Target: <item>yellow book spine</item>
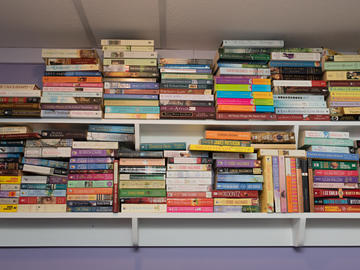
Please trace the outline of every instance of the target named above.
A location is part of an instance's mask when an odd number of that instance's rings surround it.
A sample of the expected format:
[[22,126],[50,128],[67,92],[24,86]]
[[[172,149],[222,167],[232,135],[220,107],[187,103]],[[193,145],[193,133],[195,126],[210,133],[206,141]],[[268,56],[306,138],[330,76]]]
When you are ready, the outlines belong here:
[[260,149],[284,149],[293,150],[297,149],[297,145],[295,144],[251,144],[252,147],[257,150]]
[[18,208],[18,205],[0,205],[0,212],[17,212]]
[[349,96],[360,97],[360,91],[332,91],[331,93],[330,91],[330,96],[333,97],[347,97]]
[[21,182],[21,176],[0,176],[0,184],[20,184]]
[[326,71],[324,74],[324,80],[330,81],[335,80],[360,80],[360,71],[355,71],[357,72],[351,71]]
[[238,199],[219,198],[215,198],[214,201],[214,205],[229,205],[234,206],[232,205],[245,206],[255,206],[259,204],[259,203],[258,199],[253,199],[249,198],[243,199],[244,198]]
[[272,99],[273,97],[273,93],[271,92],[253,92],[252,95],[253,93],[253,98],[256,99]]
[[343,107],[343,110],[344,114],[360,114],[360,107]]
[[18,205],[18,212],[44,212],[48,213],[53,212],[66,212],[66,204],[22,204]]
[[351,61],[357,62],[355,61],[360,61],[360,55],[334,55],[334,61],[338,62],[339,61],[347,62],[348,61],[353,62]]
[[133,181],[125,181],[121,180],[119,183],[119,187],[125,189],[148,189],[146,188],[153,189],[165,189],[165,181],[158,181],[154,180],[148,181],[143,181],[139,180]]
[[165,204],[121,204],[121,212],[124,213],[134,213],[138,212],[157,213],[163,213],[167,212],[167,205]]
[[198,145],[192,144],[189,146],[189,150],[200,151],[206,151],[225,152],[235,152],[252,153],[254,152],[254,148],[252,147],[245,147],[231,146],[227,146],[209,145]]
[[261,212],[274,212],[274,198],[273,189],[272,168],[272,157],[270,156],[266,156],[262,158],[264,180],[263,189],[260,194],[260,202]]

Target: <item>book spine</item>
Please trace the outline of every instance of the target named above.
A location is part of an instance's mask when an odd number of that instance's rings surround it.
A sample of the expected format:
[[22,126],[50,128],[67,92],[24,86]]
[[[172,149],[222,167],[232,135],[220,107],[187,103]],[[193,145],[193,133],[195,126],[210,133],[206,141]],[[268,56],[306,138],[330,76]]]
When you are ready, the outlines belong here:
[[113,157],[114,155],[114,150],[104,149],[72,149],[71,153],[71,157]]
[[321,115],[328,114],[330,113],[328,108],[275,108],[276,115],[277,114],[319,114]]
[[131,181],[122,181],[122,179],[119,183],[119,188],[122,189],[148,189],[146,188],[153,189],[165,189],[165,181],[158,181],[154,180],[146,181],[139,180]]
[[94,181],[95,180],[103,180],[101,181],[108,180],[113,180],[113,174],[69,174],[68,177],[69,180],[90,180]]
[[211,192],[192,192],[194,191],[189,192],[179,191],[181,192],[173,191],[171,192],[167,192],[166,195],[169,198],[211,198],[212,196]]
[[303,208],[304,212],[310,212],[310,192],[308,174],[308,165],[307,160],[301,159],[299,159],[300,163],[301,173],[302,189],[303,199]]
[[138,213],[136,212],[145,213],[147,212],[152,213],[166,213],[167,206],[164,204],[121,204],[121,212],[126,213]]
[[357,170],[357,162],[350,162],[332,161],[333,162],[327,161],[313,161],[312,164],[312,168],[315,169],[335,170]]
[[292,205],[290,206],[291,212],[299,212],[299,200],[298,198],[299,194],[297,180],[296,163],[296,159],[294,158],[290,158],[290,162],[291,178],[291,183],[290,181],[291,186],[290,189],[292,200],[291,199]]
[[358,177],[358,175],[359,175],[357,170],[325,170],[317,169],[315,170],[314,171],[314,176],[347,176]]
[[85,187],[94,188],[98,188],[113,187],[113,181],[109,180],[107,181],[68,181],[67,186],[67,187],[72,188],[87,188]]
[[274,189],[274,198],[275,212],[281,213],[280,192],[280,188],[279,169],[279,157],[277,156],[272,156],[272,174]]
[[83,157],[85,158],[70,158],[69,163],[78,163],[82,164],[91,163],[110,163],[114,162],[114,158],[107,157],[91,158]]
[[217,159],[216,162],[216,167],[222,167],[229,168],[227,167],[234,168],[260,168],[261,166],[261,161],[259,160],[252,160],[240,159],[236,160],[222,159]]
[[148,151],[171,150],[186,150],[186,143],[182,142],[176,142],[172,143],[144,143],[140,144],[140,150],[144,151]]
[[[218,174],[216,177],[217,182],[263,182],[263,176],[261,175],[220,175]],[[242,177],[240,178],[239,176],[240,176]]]
[[124,198],[131,197],[165,197],[166,195],[166,191],[163,189],[120,189],[119,193],[119,197],[126,197]]
[[61,213],[66,212],[66,205],[64,204],[22,204],[18,206],[18,212],[38,212],[55,213],[59,212]]
[[329,183],[357,183],[358,181],[358,177],[356,176],[314,176],[314,182]]
[[274,192],[272,174],[272,157],[270,156],[266,156],[262,158],[263,169],[264,185],[264,186],[260,196],[261,211],[264,212],[274,212]]
[[186,170],[197,171],[209,171],[212,169],[212,165],[210,164],[167,164],[167,170],[170,171],[182,171]]
[[214,206],[217,205],[248,205],[255,206],[259,205],[259,201],[258,199],[244,198],[215,198],[214,201]]
[[107,188],[67,188],[66,192],[67,192],[68,195],[72,194],[76,195],[87,194],[85,195],[98,194],[112,194],[112,192],[113,188],[109,188],[105,187]]
[[39,190],[23,189],[25,190],[20,190],[20,196],[23,197],[37,197],[50,196],[61,197],[65,197],[66,195],[66,190]]
[[197,157],[192,158],[184,157],[185,158],[179,157],[170,157],[172,158],[168,158],[168,164],[212,164],[213,162],[214,161],[210,158],[200,158],[202,157],[196,158]]
[[262,190],[263,188],[262,183],[217,183],[216,185],[216,189],[223,190]]
[[192,206],[203,207],[213,207],[214,203],[214,200],[211,198],[195,198],[197,199],[191,198],[167,198],[167,199],[166,203],[168,207],[188,207]]
[[67,185],[65,184],[32,184],[28,183],[28,184],[23,183],[19,186],[21,186],[21,189],[35,189],[33,190],[41,189],[50,190],[62,190],[66,189]]
[[167,212],[171,212],[188,213],[199,213],[197,212],[208,213],[213,212],[213,207],[203,207],[189,206],[187,207],[167,207]]

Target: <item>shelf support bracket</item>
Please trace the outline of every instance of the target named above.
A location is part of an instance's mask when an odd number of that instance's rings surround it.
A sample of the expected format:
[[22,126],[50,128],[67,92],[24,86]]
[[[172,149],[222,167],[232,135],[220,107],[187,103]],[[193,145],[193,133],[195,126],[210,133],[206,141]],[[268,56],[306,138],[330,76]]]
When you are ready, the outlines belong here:
[[293,247],[299,247],[304,246],[305,238],[306,220],[306,218],[305,217],[301,217],[293,220]]
[[131,218],[132,226],[132,241],[133,247],[137,248],[139,245],[139,239],[138,222],[138,218]]

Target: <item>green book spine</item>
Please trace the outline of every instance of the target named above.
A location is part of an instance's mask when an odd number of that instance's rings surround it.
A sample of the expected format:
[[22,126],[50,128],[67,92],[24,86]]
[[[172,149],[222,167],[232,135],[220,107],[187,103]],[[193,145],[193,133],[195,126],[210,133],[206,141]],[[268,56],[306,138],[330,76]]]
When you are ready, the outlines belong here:
[[166,195],[166,190],[164,189],[120,189],[119,192],[119,196],[122,197],[165,197]]
[[357,162],[329,161],[312,161],[312,168],[314,169],[318,169],[337,170],[357,170]]
[[326,138],[307,138],[305,137],[303,146],[304,145],[309,145],[309,146],[313,145],[336,146],[346,146],[353,147],[354,145],[354,144],[353,140],[349,139],[344,139]]
[[253,102],[254,100],[254,105],[259,105],[270,106],[274,105],[274,103],[273,99],[254,99]]
[[86,187],[93,188],[101,188],[112,187],[113,185],[113,181],[68,181],[68,188],[88,188]]
[[241,141],[223,140],[219,140],[205,139],[201,139],[200,142],[200,144],[209,145],[215,145],[238,146],[249,147],[251,146],[251,142],[249,141]]
[[266,61],[270,60],[270,55],[268,54],[252,54],[244,53],[246,54],[230,53],[224,53],[220,52],[219,54],[219,58],[221,59],[225,59],[244,60],[266,60]]
[[360,62],[330,62],[330,61],[324,63],[324,69],[327,70],[335,71],[338,70],[356,70],[360,69]]
[[360,87],[356,87],[350,86],[352,87],[330,87],[328,88],[330,92],[333,91],[360,91]]
[[226,90],[233,91],[251,91],[252,89],[251,85],[247,84],[215,84],[215,90],[220,91],[228,91]]
[[186,143],[184,142],[176,142],[172,143],[142,143],[140,146],[140,150],[147,151],[151,151],[158,150],[156,151],[167,150],[186,150]]

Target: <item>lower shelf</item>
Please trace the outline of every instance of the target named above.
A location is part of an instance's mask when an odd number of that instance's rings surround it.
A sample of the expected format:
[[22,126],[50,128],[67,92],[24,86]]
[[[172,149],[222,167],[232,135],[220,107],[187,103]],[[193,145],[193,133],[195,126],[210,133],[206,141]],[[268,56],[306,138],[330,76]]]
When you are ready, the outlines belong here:
[[275,214],[258,213],[238,214],[205,213],[201,214],[181,214],[169,213],[159,214],[67,213],[52,214],[42,213],[1,213],[0,218],[0,246],[5,247],[32,246],[147,246],[291,246],[295,247],[308,246],[360,246],[360,214],[324,213]]

